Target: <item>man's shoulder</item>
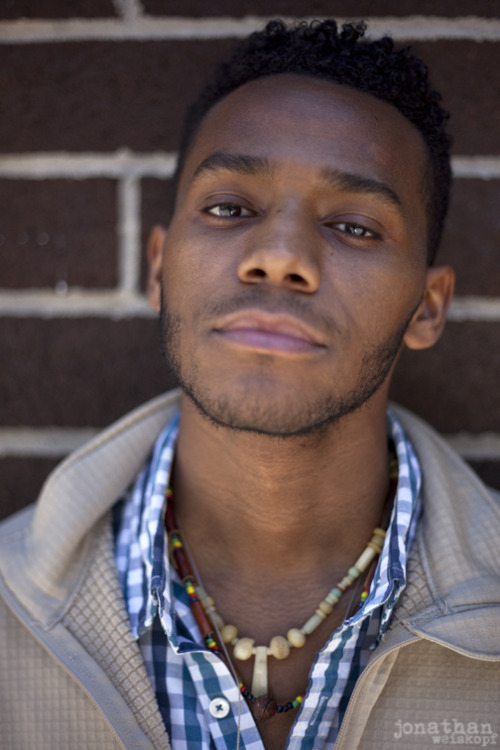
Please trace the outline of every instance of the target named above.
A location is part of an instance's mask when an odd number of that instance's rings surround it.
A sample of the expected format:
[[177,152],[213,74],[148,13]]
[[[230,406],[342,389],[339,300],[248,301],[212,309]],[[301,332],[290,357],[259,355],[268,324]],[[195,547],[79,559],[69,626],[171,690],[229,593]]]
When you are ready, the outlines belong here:
[[0,525],[0,586],[7,601],[12,596],[29,608],[38,595],[63,600],[74,587],[78,572],[90,546],[94,531],[141,469],[159,433],[178,410],[179,392],[175,391],[156,398],[122,418],[66,458],[49,476],[42,489],[37,503],[3,521]]
[[[38,500],[51,495],[63,484],[66,490],[70,477],[72,481],[82,473],[82,479],[88,478],[86,473],[93,470],[94,459],[100,460],[100,456],[115,456],[118,460],[112,461],[112,465],[118,472],[122,470],[126,473],[129,466],[128,459],[119,460],[120,455],[126,452],[141,453],[148,452],[157,435],[179,408],[179,390],[173,390],[154,398],[133,410],[102,430],[76,450],[72,452],[50,473],[41,490]],[[29,522],[33,514],[33,506],[28,506],[31,510],[19,511],[0,523],[0,533],[5,534],[8,530],[23,522]]]
[[498,546],[498,537],[500,533],[500,493],[486,486],[472,469],[435,430],[419,418],[398,406],[394,410],[412,444],[422,469],[422,498],[423,512],[419,527],[420,549],[425,558],[425,568],[433,578],[432,589],[440,592],[448,607],[457,602],[463,604],[467,599],[488,603],[500,601],[499,593],[500,550]]

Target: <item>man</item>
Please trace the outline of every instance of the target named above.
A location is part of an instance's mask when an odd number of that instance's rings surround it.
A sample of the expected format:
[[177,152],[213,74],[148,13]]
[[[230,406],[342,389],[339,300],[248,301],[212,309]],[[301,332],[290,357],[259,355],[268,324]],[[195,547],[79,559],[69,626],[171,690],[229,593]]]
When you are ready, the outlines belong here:
[[450,171],[444,113],[420,63],[407,51],[395,51],[390,40],[363,41],[361,25],[338,29],[333,21],[290,29],[276,21],[244,43],[214,77],[189,114],[179,159],[174,212],[168,229],[156,227],[149,242],[149,300],[160,314],[163,347],[182,388],[134,412],[67,460],[47,482],[38,506],[5,524],[1,545],[3,623],[7,646],[2,657],[3,740],[7,748],[294,748],[410,748],[444,744],[498,745],[500,684],[499,502],[431,429],[400,409],[386,409],[390,379],[401,347],[431,347],[441,335],[453,286],[452,269],[432,265],[446,211]]

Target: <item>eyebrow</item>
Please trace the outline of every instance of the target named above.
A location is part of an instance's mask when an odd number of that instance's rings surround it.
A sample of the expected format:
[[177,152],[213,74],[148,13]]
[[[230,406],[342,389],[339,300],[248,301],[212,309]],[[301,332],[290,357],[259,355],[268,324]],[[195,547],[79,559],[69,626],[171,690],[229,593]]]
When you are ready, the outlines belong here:
[[321,178],[328,186],[354,193],[364,193],[373,195],[379,198],[385,203],[393,206],[401,210],[402,203],[397,193],[384,182],[363,176],[326,168],[321,169]]
[[[352,193],[359,193],[372,195],[384,203],[394,207],[401,211],[402,203],[396,192],[384,182],[363,176],[328,168],[321,168],[320,173],[320,180],[329,187]],[[241,154],[233,154],[225,152],[215,152],[202,161],[194,172],[193,181],[210,172],[227,171],[245,175],[258,176],[270,176],[274,170],[272,162],[265,158]]]
[[229,171],[241,174],[257,176],[267,176],[271,174],[273,170],[272,166],[268,159],[252,156],[222,152],[215,152],[202,161],[198,166],[193,175],[193,180],[207,173],[222,170]]

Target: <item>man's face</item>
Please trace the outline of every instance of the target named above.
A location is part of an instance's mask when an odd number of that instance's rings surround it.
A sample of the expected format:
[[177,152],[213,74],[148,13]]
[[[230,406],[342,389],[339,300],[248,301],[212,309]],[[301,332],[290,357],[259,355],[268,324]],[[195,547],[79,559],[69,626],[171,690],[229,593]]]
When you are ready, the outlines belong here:
[[407,328],[421,300],[426,278],[426,222],[424,192],[425,148],[418,132],[393,106],[348,87],[304,77],[283,75],[259,79],[238,89],[216,105],[201,124],[182,173],[176,209],[163,249],[162,295],[164,347],[183,388],[202,412],[216,422],[230,427],[281,436],[308,433],[355,410],[371,398],[386,398],[390,372]]

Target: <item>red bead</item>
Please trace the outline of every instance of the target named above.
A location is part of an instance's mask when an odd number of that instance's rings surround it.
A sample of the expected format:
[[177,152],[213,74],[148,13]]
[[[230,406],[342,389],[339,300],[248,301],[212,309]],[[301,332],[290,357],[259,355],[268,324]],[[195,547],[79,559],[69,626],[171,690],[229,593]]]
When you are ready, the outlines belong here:
[[181,580],[192,577],[191,570],[187,561],[184,553],[182,549],[174,549],[173,554],[176,566],[180,576]]

